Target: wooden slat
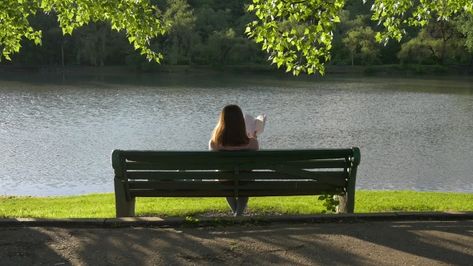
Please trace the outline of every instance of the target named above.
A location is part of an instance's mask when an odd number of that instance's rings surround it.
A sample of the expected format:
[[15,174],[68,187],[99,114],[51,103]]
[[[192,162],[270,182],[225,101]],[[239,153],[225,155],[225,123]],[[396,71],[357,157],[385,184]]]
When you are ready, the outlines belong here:
[[308,190],[302,190],[296,191],[292,190],[265,190],[267,191],[259,190],[255,191],[247,190],[239,191],[239,196],[257,197],[262,196],[288,196],[307,195],[311,195],[330,194],[339,195],[343,193],[343,190],[338,189],[334,189],[314,188],[316,189]]
[[202,181],[136,181],[128,183],[129,189],[148,189],[171,190],[232,190],[234,185],[230,183],[220,182],[216,182],[208,181],[210,182]]
[[166,172],[144,171],[137,172],[126,172],[126,178],[131,179],[150,179],[154,180],[167,179],[173,179],[171,180],[180,179],[220,179],[232,177],[234,173],[228,173],[212,171],[198,172]]
[[148,169],[160,170],[185,169],[199,169],[203,170],[210,169],[220,169],[231,168],[237,165],[243,167],[250,169],[261,169],[281,165],[290,165],[303,168],[343,168],[349,166],[349,162],[344,162],[344,159],[320,160],[311,159],[307,160],[291,160],[278,158],[277,160],[269,158],[252,158],[251,160],[239,158],[234,158],[214,159],[210,158],[206,159],[200,159],[196,158],[194,159],[186,159],[166,160],[153,162],[141,161],[126,161],[125,169],[135,170]]
[[344,160],[317,160],[295,161],[265,161],[259,160],[255,161],[238,163],[232,160],[217,163],[210,160],[195,160],[191,162],[173,161],[175,162],[156,162],[152,163],[148,162],[125,162],[125,169],[130,170],[213,170],[217,169],[224,170],[232,170],[236,166],[245,169],[258,169],[273,168],[277,166],[287,166],[310,169],[325,168],[344,168],[349,166],[349,162],[347,162]]
[[[187,191],[210,190],[232,190],[235,186],[233,182],[228,182],[182,181],[135,181],[128,184],[130,190],[139,189],[149,189],[165,191]],[[261,190],[265,191],[269,190],[294,191],[310,191],[320,189],[329,189],[331,190],[342,187],[329,184],[323,184],[313,181],[243,181],[238,183],[237,190],[242,191],[247,190]]]
[[[172,190],[138,189],[131,189],[130,194],[134,197],[232,197],[236,196],[233,190],[215,190],[211,189],[205,190]],[[258,190],[242,190],[238,191],[238,196],[247,196],[251,197],[260,196],[275,196],[308,195],[316,195],[328,193],[333,194],[340,194],[344,193],[342,189],[327,188],[321,187],[317,187],[313,189],[290,190],[284,189]]]
[[134,197],[230,197],[234,196],[233,190],[224,191],[220,190],[209,190],[187,191],[164,191],[148,189],[134,189],[130,190],[130,194]]
[[232,170],[237,164],[234,162],[229,161],[225,163],[221,163],[217,164],[209,161],[203,161],[205,162],[200,161],[184,162],[174,161],[176,162],[156,162],[152,163],[146,162],[125,162],[125,169],[130,170],[218,170],[216,169],[223,170]]
[[292,167],[283,166],[276,169],[275,170],[279,173],[287,175],[296,176],[300,177],[301,178],[306,178],[308,179],[320,177],[328,177],[335,178],[344,179],[348,176],[345,172],[331,171],[330,172],[326,171],[307,171],[305,170]]
[[276,172],[261,172],[240,172],[237,177],[233,172],[128,172],[125,177],[131,180],[136,179],[161,180],[172,180],[195,179],[199,180],[202,179],[209,179],[213,180],[218,179],[238,180],[269,179],[311,179],[316,180],[320,183],[339,185],[346,185],[347,172],[320,171],[316,172],[304,172],[304,175],[294,175]]
[[273,156],[278,156],[282,157],[287,158],[288,155],[296,154],[299,156],[307,156],[311,157],[314,155],[319,155],[323,158],[337,157],[341,157],[352,154],[353,150],[351,148],[347,149],[313,149],[291,150],[271,150],[249,151],[222,151],[218,152],[198,151],[159,151],[137,150],[119,150],[120,153],[124,155],[128,159],[137,158],[143,155],[147,158],[169,157],[176,156],[178,157],[183,156],[189,156],[193,157],[204,154],[221,154],[217,156],[223,155],[229,157],[238,157],[243,154],[245,156],[251,156],[255,153],[268,155]]
[[240,182],[238,187],[239,191],[248,191],[253,190],[251,191],[259,190],[266,191],[270,190],[291,191],[311,191],[323,188],[324,189],[332,190],[338,187],[333,185],[327,184],[320,184],[319,182],[311,181],[253,181],[255,182],[248,181],[245,182]]
[[344,159],[333,159],[331,160],[315,160],[297,161],[293,161],[287,162],[282,165],[284,165],[301,168],[311,169],[326,168],[344,168],[349,167],[350,162],[348,162]]
[[118,150],[115,152],[129,161],[154,162],[171,162],[180,161],[184,163],[201,159],[214,161],[216,163],[220,163],[220,160],[231,159],[241,162],[249,162],[256,158],[260,160],[276,161],[281,160],[291,161],[298,160],[323,159],[351,157],[353,153],[353,149],[322,149],[318,150],[275,150],[253,151],[236,151],[228,152],[222,151],[218,152],[198,151],[124,151]]
[[[212,191],[214,190],[206,191],[165,191],[143,190],[131,190],[130,193],[133,197],[234,197],[235,195],[233,191]],[[257,191],[241,191],[238,196],[258,197],[267,196],[296,196],[309,195],[332,194],[339,194],[344,193],[338,190],[334,191],[319,189],[318,190],[304,191],[291,191],[279,190]]]

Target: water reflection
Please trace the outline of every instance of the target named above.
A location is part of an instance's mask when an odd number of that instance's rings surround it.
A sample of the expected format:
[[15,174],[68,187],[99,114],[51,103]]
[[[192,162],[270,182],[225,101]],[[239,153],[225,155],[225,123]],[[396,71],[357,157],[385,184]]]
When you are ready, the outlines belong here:
[[112,79],[93,83],[49,83],[30,81],[0,81],[0,92],[0,194],[57,195],[113,191],[110,153],[112,149],[204,150],[220,110],[226,103],[237,103],[247,112],[254,114],[266,113],[270,119],[260,142],[265,149],[327,148],[359,146],[363,152],[357,187],[365,189],[402,189],[473,192],[472,178],[473,136],[473,86],[471,80],[363,79],[343,78],[312,81],[298,81],[227,76],[208,80],[197,78],[171,82],[159,77],[134,79],[123,82]]

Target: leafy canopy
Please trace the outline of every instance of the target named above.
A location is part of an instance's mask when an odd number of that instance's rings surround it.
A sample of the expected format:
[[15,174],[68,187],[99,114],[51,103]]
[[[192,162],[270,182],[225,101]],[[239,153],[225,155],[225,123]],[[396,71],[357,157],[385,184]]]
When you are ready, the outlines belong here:
[[[303,71],[309,74],[316,72],[324,74],[324,65],[330,58],[331,43],[333,38],[332,31],[335,23],[340,22],[339,14],[347,0],[253,0],[253,4],[249,5],[248,10],[254,12],[258,19],[249,25],[247,29],[248,35],[256,40],[256,42],[262,43],[262,48],[270,54],[269,59],[279,67],[283,65],[296,76]],[[469,0],[374,0],[371,9],[373,13],[371,19],[379,22],[383,31],[376,33],[376,41],[386,43],[390,38],[400,41],[405,32],[405,28],[409,26],[426,26],[430,20],[449,20],[458,15],[468,13],[473,14],[473,1]]]
[[372,6],[373,14],[372,19],[377,21],[384,26],[385,32],[379,32],[376,37],[379,42],[387,42],[391,37],[399,41],[405,33],[404,27],[408,26],[426,26],[431,20],[446,21],[453,19],[456,15],[468,13],[473,14],[473,1],[469,0],[419,0],[415,1],[409,0],[375,0]]
[[[56,14],[63,34],[71,34],[75,29],[88,23],[101,21],[108,22],[114,30],[125,31],[129,42],[147,58],[159,62],[163,58],[160,53],[151,49],[150,40],[160,35],[164,35],[170,27],[169,20],[165,19],[159,9],[148,0],[1,0],[0,5],[0,56],[10,60],[10,55],[19,51],[23,39],[31,40],[41,45],[41,31],[31,27],[28,18],[39,12]],[[336,23],[340,22],[340,14],[347,0],[252,0],[252,4],[248,5],[248,11],[254,13],[256,20],[248,24],[246,34],[262,45],[262,49],[268,52],[270,61],[280,67],[285,67],[286,71],[291,72],[295,75],[302,73],[317,73],[324,74],[326,62],[330,61],[333,36],[332,31]],[[460,15],[473,15],[473,0],[372,0],[372,20],[378,21],[382,30],[375,35],[379,42],[386,43],[390,38],[400,41],[405,32],[405,27],[427,25],[431,20],[448,21]],[[461,32],[469,32],[470,28],[464,28]]]
[[169,27],[163,20],[159,9],[147,0],[6,0],[0,1],[0,47],[1,51],[0,60],[2,56],[9,60],[11,54],[19,51],[21,47],[21,40],[24,38],[33,41],[37,44],[41,44],[41,31],[33,29],[29,23],[28,18],[38,12],[53,13],[57,15],[59,24],[64,34],[71,34],[75,29],[91,22],[96,22],[101,21],[108,22],[114,30],[120,31],[124,30],[129,41],[142,55],[146,56],[148,60],[153,60],[158,62],[163,58],[161,54],[150,49],[150,40],[159,35],[163,35]]
[[249,24],[246,30],[249,36],[255,38],[256,42],[262,43],[262,48],[269,53],[269,59],[279,67],[283,65],[296,76],[301,72],[306,72],[309,74],[316,72],[324,73],[324,63],[330,61],[330,51],[332,47],[332,43],[333,35],[332,31],[334,24],[340,21],[338,16],[344,5],[344,0],[335,0],[331,1],[321,0],[293,1],[289,0],[253,0],[253,4],[248,7],[248,11],[254,11],[258,20]]

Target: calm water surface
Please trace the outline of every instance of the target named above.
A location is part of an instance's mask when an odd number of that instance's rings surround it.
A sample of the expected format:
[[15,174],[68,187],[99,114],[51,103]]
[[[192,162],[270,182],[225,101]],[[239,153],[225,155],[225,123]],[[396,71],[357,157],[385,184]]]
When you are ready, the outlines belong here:
[[219,111],[225,104],[238,103],[244,111],[254,115],[265,113],[269,116],[266,128],[260,140],[263,149],[342,148],[356,146],[361,148],[362,159],[358,174],[357,189],[404,189],[424,191],[446,191],[473,192],[473,79],[463,78],[425,79],[348,78],[337,77],[322,80],[300,81],[260,76],[198,75],[192,76],[163,75],[134,77],[108,77],[97,80],[84,78],[79,80],[51,82],[46,79],[0,79],[0,195],[63,195],[113,191],[113,174],[110,159],[112,149],[191,150],[206,150],[210,133],[215,125]]

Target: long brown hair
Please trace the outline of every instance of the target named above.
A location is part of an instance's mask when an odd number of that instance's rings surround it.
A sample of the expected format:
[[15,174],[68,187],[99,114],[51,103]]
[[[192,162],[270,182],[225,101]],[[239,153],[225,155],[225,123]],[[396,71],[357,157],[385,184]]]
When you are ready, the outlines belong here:
[[215,145],[220,146],[238,146],[247,145],[249,142],[249,137],[247,136],[245,122],[242,111],[239,106],[235,105],[226,105],[220,114],[219,120],[214,130],[211,138],[211,142]]

